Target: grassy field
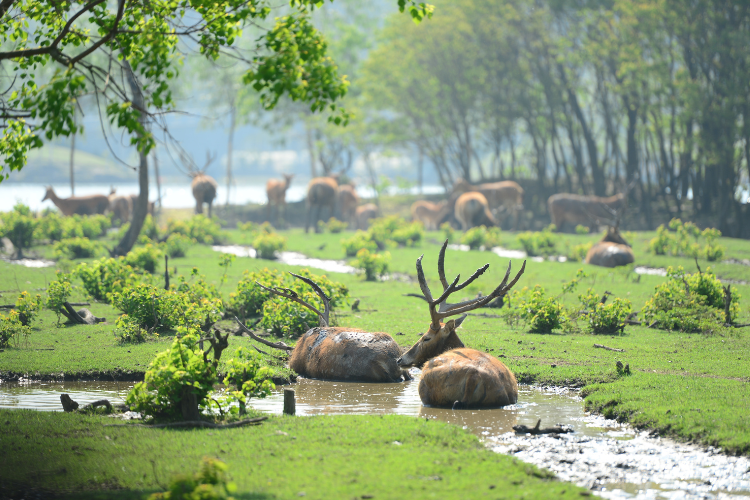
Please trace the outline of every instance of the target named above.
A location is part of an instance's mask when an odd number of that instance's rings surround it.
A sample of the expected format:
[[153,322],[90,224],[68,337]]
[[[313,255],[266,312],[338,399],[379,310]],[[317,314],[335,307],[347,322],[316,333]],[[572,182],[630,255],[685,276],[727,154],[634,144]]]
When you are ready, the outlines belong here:
[[[572,486],[544,481],[534,469],[486,451],[468,433],[443,424],[398,417],[354,417],[274,418],[258,428],[220,431],[167,431],[103,427],[104,418],[2,411],[0,425],[7,426],[2,445],[15,451],[13,460],[5,459],[0,476],[53,489],[124,488],[124,498],[154,490],[174,472],[194,470],[203,454],[225,458],[244,498],[291,497],[303,490],[309,497],[349,497],[400,498],[407,495],[418,498],[470,496],[526,496],[532,498],[579,494]],[[727,329],[711,335],[668,332],[630,325],[622,336],[594,336],[583,332],[532,334],[523,325],[509,326],[490,308],[471,315],[459,333],[465,345],[490,352],[502,359],[523,383],[582,387],[587,408],[679,439],[720,446],[729,453],[750,454],[750,428],[746,417],[750,402],[748,363],[750,329]],[[141,344],[118,344],[112,332],[118,311],[106,304],[92,303],[90,310],[109,321],[93,327],[57,326],[54,314],[44,311],[27,343],[0,351],[0,373],[42,377],[139,379],[156,352],[166,349],[170,335]],[[430,285],[438,287],[436,264],[442,234],[431,232],[417,248],[392,249],[391,269],[397,279],[368,283],[357,275],[325,273],[349,287],[352,298],[360,299],[360,311],[340,310],[336,316],[340,325],[391,333],[402,346],[410,346],[429,325],[429,313],[423,301],[403,294],[419,292],[414,265],[417,257],[424,253],[424,266]],[[664,278],[588,266],[579,263],[529,262],[518,287],[543,286],[553,296],[583,267],[587,274],[576,292],[560,298],[571,306],[587,288],[630,299],[638,311]],[[488,293],[501,279],[509,261],[490,252],[447,251],[446,273],[466,277],[486,262],[491,269],[454,299],[473,297],[478,292]],[[40,293],[55,274],[52,269],[30,269],[0,261],[1,302],[12,303],[19,289]],[[289,249],[317,258],[344,259],[340,240],[352,234],[305,234],[300,230],[285,231]],[[185,258],[169,260],[179,274],[188,274],[195,265],[211,281],[220,286],[219,255],[209,247],[195,245]],[[649,256],[644,250],[653,233],[636,233],[633,243],[637,264],[652,267],[681,265],[692,272],[696,265],[690,258]],[[229,269],[227,281],[219,289],[226,300],[244,271],[268,267],[283,272],[300,268],[272,261],[238,258]],[[750,266],[721,262],[712,266],[721,278],[742,281],[750,279]],[[750,259],[750,243],[723,238],[728,259]],[[750,285],[738,284],[732,286],[742,296],[740,323],[750,322]],[[560,248],[598,239],[597,235],[560,235]],[[231,229],[227,241],[247,245],[247,237]],[[513,233],[504,232],[503,247],[520,248]],[[619,361],[630,365],[632,376],[619,375],[614,365]],[[56,436],[81,440],[74,461],[70,455],[71,443]],[[230,346],[250,344],[248,337],[231,337]],[[594,348],[595,343],[624,350],[617,352]],[[379,480],[373,469],[392,478],[387,483]],[[80,287],[72,299],[85,300]],[[33,464],[41,458],[46,462],[42,470]],[[513,261],[513,269],[520,269],[521,261]],[[155,466],[141,457],[154,457]]]

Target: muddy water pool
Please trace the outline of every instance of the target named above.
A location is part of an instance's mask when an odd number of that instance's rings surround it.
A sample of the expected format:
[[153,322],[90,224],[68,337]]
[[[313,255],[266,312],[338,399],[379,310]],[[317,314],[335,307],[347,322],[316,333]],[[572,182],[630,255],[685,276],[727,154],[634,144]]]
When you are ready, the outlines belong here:
[[[748,458],[729,457],[714,449],[706,449],[653,437],[611,420],[585,413],[582,401],[574,390],[520,386],[518,404],[499,409],[485,410],[451,410],[422,407],[418,394],[418,372],[414,371],[417,380],[395,384],[348,383],[300,379],[295,385],[297,415],[398,414],[444,421],[464,427],[481,437],[487,446],[494,451],[513,455],[524,461],[552,470],[561,478],[586,487],[605,498],[670,499],[709,499],[750,498],[750,462]],[[122,402],[133,384],[124,382],[67,382],[63,383],[0,383],[0,408],[26,408],[61,411],[59,395],[64,392],[83,405],[105,397],[112,402]],[[575,429],[575,433],[556,436],[516,435],[511,428],[519,423],[532,427],[539,418],[543,427],[563,423]],[[283,392],[279,387],[269,398],[252,400],[251,406],[269,413],[282,414]]]

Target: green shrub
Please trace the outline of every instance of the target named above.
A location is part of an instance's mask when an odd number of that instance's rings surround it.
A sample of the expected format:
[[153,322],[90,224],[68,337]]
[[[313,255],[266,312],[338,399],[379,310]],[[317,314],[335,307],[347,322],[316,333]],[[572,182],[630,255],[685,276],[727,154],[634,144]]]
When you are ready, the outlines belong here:
[[590,232],[590,228],[579,224],[575,228],[576,235],[577,234],[581,235],[585,235]]
[[152,274],[155,273],[157,265],[161,260],[163,254],[160,248],[153,244],[149,243],[144,246],[137,247],[131,250],[125,257],[125,263],[135,268],[140,269]]
[[[277,335],[298,335],[319,324],[317,315],[305,307],[282,297],[274,296],[264,301],[262,308],[262,318],[259,326]],[[331,281],[325,275],[317,276],[310,273],[307,269],[303,269],[297,274],[309,278],[318,284],[330,299],[330,304],[332,313],[345,302],[349,295],[348,289],[345,285]],[[293,290],[303,300],[322,310],[322,305],[318,296],[302,281],[286,274],[281,285],[277,285]],[[331,324],[335,324],[335,315],[331,314]],[[266,283],[258,280],[265,286],[270,286]]]
[[9,346],[11,341],[17,346],[19,344],[21,337],[27,339],[32,329],[28,326],[22,324],[19,312],[12,310],[6,315],[0,312],[0,348],[5,348]]
[[56,276],[56,280],[51,282],[48,287],[47,290],[46,308],[56,313],[57,317],[57,325],[59,326],[60,322],[61,310],[64,304],[69,298],[72,293],[72,286],[70,280],[71,279],[70,275],[57,271]]
[[556,298],[546,296],[544,289],[537,284],[532,290],[525,288],[514,297],[515,306],[521,319],[526,323],[531,333],[550,333],[554,330],[566,328],[569,321],[569,317],[567,312],[563,305],[559,303]]
[[249,316],[254,316],[260,313],[264,302],[270,298],[271,294],[256,285],[256,281],[270,288],[284,286],[284,275],[275,270],[271,270],[265,268],[259,271],[251,272],[246,270],[238,284],[236,292],[230,293],[228,305],[228,309],[242,318]]
[[[649,242],[649,251],[657,255],[664,255],[685,256],[695,258],[703,257],[710,261],[720,260],[725,255],[725,247],[716,243],[722,233],[716,228],[707,228],[702,231],[692,222],[683,222],[676,218],[670,221],[668,228],[661,224],[657,229],[657,236]],[[701,247],[701,239],[705,240],[705,245]]]
[[103,247],[98,243],[84,237],[75,237],[77,238],[64,239],[58,242],[53,246],[56,259],[71,259],[92,258],[102,253]]
[[455,236],[456,232],[451,225],[450,222],[446,222],[440,225],[440,230],[443,234],[445,239],[447,239],[449,243],[453,243],[455,240]]
[[173,233],[165,240],[164,249],[167,255],[172,258],[181,257],[185,257],[188,249],[196,242],[190,238],[178,233]]
[[252,245],[256,250],[258,258],[267,259],[275,259],[277,253],[286,249],[287,238],[274,232],[260,232],[254,239]]
[[393,233],[391,239],[400,245],[409,247],[419,245],[424,238],[425,233],[423,224],[417,221],[409,223],[403,222]]
[[148,332],[141,327],[138,322],[126,314],[122,314],[116,321],[113,332],[115,336],[120,343],[130,343],[135,344],[145,342]]
[[[709,332],[725,323],[724,306],[724,293],[722,285],[709,268],[704,273],[686,274],[682,267],[675,268],[669,267],[667,271],[667,281],[655,287],[655,293],[646,303],[642,311],[644,322],[659,329],[687,332]],[[734,321],[739,312],[740,295],[734,290],[730,306],[730,320]]]
[[529,256],[544,256],[555,255],[557,252],[556,246],[557,242],[556,228],[553,223],[539,232],[525,232],[518,235],[517,239]]
[[36,230],[36,239],[46,239],[54,242],[62,239],[64,235],[64,219],[56,212],[48,212],[38,219]]
[[568,252],[566,256],[568,261],[577,262],[583,262],[585,259],[589,251],[593,246],[592,242],[576,245]]
[[18,297],[15,304],[15,311],[18,313],[20,322],[24,326],[30,326],[31,323],[41,309],[42,303],[41,295],[37,294],[33,296],[26,291],[23,291]]
[[421,242],[424,236],[424,227],[417,221],[408,223],[403,218],[396,216],[388,216],[371,220],[371,225],[367,232],[369,239],[373,241],[377,244],[377,248],[382,250],[391,244],[398,244],[404,246],[414,246]]
[[19,259],[23,257],[23,250],[30,248],[34,240],[34,236],[38,221],[34,217],[30,215],[30,210],[26,206],[19,203],[14,207],[13,211],[0,214],[0,238],[7,237],[16,249],[16,255]]
[[366,249],[360,249],[356,255],[356,259],[351,262],[352,266],[363,272],[367,281],[375,281],[379,277],[387,274],[388,270],[388,266],[391,257],[389,252],[384,252],[383,254],[373,253]]
[[140,282],[150,282],[150,276],[137,274],[132,266],[128,265],[123,257],[117,258],[103,258],[90,264],[84,263],[78,265],[72,273],[83,282],[84,288],[90,297],[99,301],[110,302],[112,293],[119,292],[125,288]]
[[220,243],[225,239],[219,224],[216,220],[210,219],[200,213],[185,221],[177,221],[169,220],[167,227],[167,235],[178,233],[188,237],[200,244],[214,245]]
[[630,301],[626,299],[616,298],[603,304],[601,302],[601,297],[589,288],[585,294],[579,295],[579,299],[583,305],[587,315],[587,324],[589,332],[595,334],[623,334],[626,323],[625,322],[632,313],[632,305]]
[[346,229],[348,227],[348,223],[341,221],[337,220],[335,217],[331,217],[327,223],[326,228],[329,232],[334,234],[339,233]]
[[[270,394],[274,384],[269,380],[273,371],[268,367],[262,365],[262,359],[258,352],[252,351],[245,347],[238,347],[234,352],[231,358],[227,360],[224,366],[225,377],[223,381],[224,386],[228,388],[227,393],[229,400],[227,405],[232,413],[236,412],[243,416],[246,412],[246,406],[248,398],[264,398]],[[232,401],[237,401],[239,406],[230,406]]]
[[461,236],[460,243],[469,246],[473,251],[483,247],[487,249],[500,245],[500,229],[495,227],[489,228],[489,229],[484,226],[478,226],[468,230]]
[[370,251],[375,251],[378,249],[378,245],[371,239],[367,231],[358,230],[352,237],[341,240],[342,248],[347,257],[353,257],[362,249],[366,249]]
[[200,471],[192,475],[183,474],[175,476],[170,483],[168,491],[161,493],[154,493],[148,497],[148,500],[233,500],[230,494],[236,491],[236,485],[227,479],[226,471],[228,466],[216,458],[204,457],[201,463]]

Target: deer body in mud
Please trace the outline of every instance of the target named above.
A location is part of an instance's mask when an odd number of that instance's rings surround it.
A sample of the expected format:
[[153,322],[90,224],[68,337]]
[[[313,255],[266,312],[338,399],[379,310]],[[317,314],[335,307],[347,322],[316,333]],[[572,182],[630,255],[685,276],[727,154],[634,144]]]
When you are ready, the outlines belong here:
[[319,326],[311,329],[301,336],[293,349],[280,342],[272,343],[256,336],[237,320],[241,328],[257,341],[269,346],[290,351],[289,367],[303,377],[327,380],[373,382],[397,382],[410,378],[407,371],[398,366],[397,360],[402,350],[388,333],[368,332],[353,328],[329,326],[330,300],[316,283],[308,278],[292,274],[292,275],[310,285],[323,302],[324,307],[323,311],[300,299],[296,293],[288,289],[268,288],[256,282],[262,289],[296,302],[311,310],[319,316]]
[[351,226],[356,225],[356,212],[359,201],[359,197],[354,186],[350,184],[339,185],[337,189],[337,211],[341,221],[347,222]]
[[548,209],[552,222],[559,230],[566,222],[574,226],[581,225],[592,227],[600,224],[605,220],[611,218],[612,211],[622,211],[626,205],[626,193],[621,193],[608,197],[587,196],[574,194],[560,193],[551,196],[548,200]]
[[615,267],[627,265],[634,262],[634,255],[631,247],[625,239],[621,236],[617,227],[608,227],[607,233],[602,240],[596,243],[588,252],[585,259],[585,263],[605,267]]
[[435,203],[423,200],[420,200],[413,203],[410,210],[414,220],[422,222],[427,230],[436,230],[443,217],[449,213],[448,202],[446,201]]
[[[398,364],[403,367],[417,366],[422,368],[422,375],[418,389],[423,405],[458,408],[481,408],[498,407],[516,403],[518,395],[517,381],[514,375],[499,359],[477,350],[465,347],[456,332],[467,317],[464,313],[483,306],[499,297],[504,297],[521,277],[525,270],[525,263],[512,281],[508,283],[511,269],[510,264],[502,281],[489,295],[454,304],[445,302],[450,295],[468,286],[488,269],[488,264],[479,269],[467,280],[459,285],[459,275],[450,285],[445,276],[444,265],[445,253],[448,241],[446,239],[438,259],[438,275],[444,292],[434,299],[425,278],[421,263],[422,257],[417,260],[417,275],[422,292],[429,306],[431,321],[427,332],[406,352],[399,358]],[[444,318],[464,314],[458,318],[442,322]]]
[[490,211],[486,198],[480,192],[468,192],[459,196],[455,205],[455,217],[461,224],[464,231],[476,226],[484,225],[487,226],[493,226],[497,225],[496,221]]
[[191,183],[192,193],[196,202],[195,214],[203,214],[203,205],[204,203],[208,205],[208,217],[212,217],[212,203],[216,196],[218,186],[216,181],[211,177],[201,172],[194,175]]
[[[308,186],[306,203],[307,209],[305,232],[309,231],[310,222],[312,216],[315,233],[319,231],[317,224],[321,211],[324,207],[328,207],[330,211],[329,217],[334,215],[338,188],[338,183],[335,177],[318,177],[311,180]],[[313,218],[313,212],[316,212]]]
[[369,221],[378,217],[379,211],[378,206],[372,203],[369,203],[364,205],[357,207],[355,211],[356,229],[365,230],[369,229]]
[[52,187],[47,187],[45,195],[41,201],[49,199],[56,205],[65,216],[71,216],[75,214],[82,215],[104,214],[109,208],[109,197],[104,195],[92,195],[76,197],[74,196],[67,198],[59,198],[54,191]]
[[267,201],[267,220],[270,220],[271,208],[276,207],[276,215],[278,219],[279,210],[283,208],[283,216],[286,217],[286,193],[295,174],[283,174],[283,180],[275,179],[269,179],[266,185]]

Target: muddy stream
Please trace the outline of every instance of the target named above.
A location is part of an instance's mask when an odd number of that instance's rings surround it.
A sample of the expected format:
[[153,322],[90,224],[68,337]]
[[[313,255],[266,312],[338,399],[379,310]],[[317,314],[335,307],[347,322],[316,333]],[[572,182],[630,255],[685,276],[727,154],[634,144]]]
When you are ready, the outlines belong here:
[[[439,420],[462,426],[478,435],[491,450],[515,456],[522,460],[551,470],[561,478],[586,487],[605,498],[672,499],[707,499],[750,498],[750,458],[727,456],[714,449],[676,443],[665,439],[650,437],[629,427],[585,412],[582,401],[574,390],[521,386],[518,404],[494,410],[453,410],[422,407],[417,391],[418,380],[395,384],[350,383],[300,379],[293,387],[296,392],[297,415],[372,414],[398,414]],[[59,394],[64,392],[83,405],[106,397],[112,402],[123,402],[133,383],[121,382],[52,382],[48,383],[0,383],[0,408],[24,408],[60,412]],[[511,428],[518,424],[533,426],[541,417],[543,426],[565,424],[575,429],[575,433],[556,436],[516,435]],[[280,387],[269,398],[252,400],[252,407],[269,413],[282,414],[283,396]]]

